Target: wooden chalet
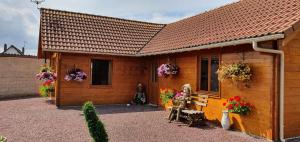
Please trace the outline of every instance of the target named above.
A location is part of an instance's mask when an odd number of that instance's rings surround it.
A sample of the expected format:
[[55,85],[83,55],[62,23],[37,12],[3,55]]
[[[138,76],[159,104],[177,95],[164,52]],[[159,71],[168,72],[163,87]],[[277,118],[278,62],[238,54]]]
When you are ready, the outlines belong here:
[[[255,110],[248,116],[231,116],[231,120],[240,123],[235,127],[244,132],[274,140],[285,139],[300,136],[300,4],[299,0],[243,0],[188,18],[169,24],[159,24],[65,11],[49,9],[41,9],[41,13],[38,56],[42,58],[48,58],[57,75],[55,98],[57,106],[74,105],[80,105],[87,101],[92,101],[96,104],[125,104],[130,102],[133,98],[138,81],[146,86],[148,103],[155,104],[160,104],[159,93],[159,88],[175,88],[180,89],[183,84],[187,83],[191,84],[194,92],[199,91],[209,92],[208,106],[204,109],[207,119],[214,121],[220,121],[223,108],[222,103],[231,97],[237,95],[247,98],[247,101],[255,106]],[[228,82],[219,82],[215,73],[220,64],[236,63],[241,61],[250,64],[253,71],[251,86],[247,88],[240,88]],[[180,67],[180,72],[177,76],[166,78],[157,77],[157,67],[164,63],[173,63]],[[87,79],[81,82],[73,82],[64,80],[67,71],[75,66],[87,73]]]

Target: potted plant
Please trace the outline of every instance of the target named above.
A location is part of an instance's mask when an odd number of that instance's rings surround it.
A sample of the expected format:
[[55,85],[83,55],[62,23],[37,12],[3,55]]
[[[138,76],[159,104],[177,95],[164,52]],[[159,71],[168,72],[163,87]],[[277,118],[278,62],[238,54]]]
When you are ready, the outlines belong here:
[[162,103],[166,109],[169,107],[173,106],[173,97],[175,96],[176,90],[174,89],[160,89],[160,96]]
[[250,65],[242,62],[238,62],[240,63],[235,63],[227,65],[224,65],[220,66],[218,70],[217,69],[218,78],[221,82],[222,81],[226,79],[226,80],[230,80],[235,84],[242,83],[247,87],[249,87],[251,80],[252,75],[252,71]]
[[39,91],[41,96],[44,97],[50,97],[50,100],[53,100],[54,98],[54,93],[55,91],[54,82],[49,80],[45,82],[44,82],[40,88]]
[[223,102],[223,106],[225,106],[227,108],[229,112],[238,114],[242,115],[246,115],[250,113],[251,111],[251,104],[244,101],[246,100],[243,99],[239,96],[235,96],[230,98],[224,103]]
[[245,102],[245,99],[243,99],[239,96],[235,96],[230,98],[225,102],[224,101],[223,106],[227,109],[223,111],[223,114],[221,122],[223,129],[228,130],[230,128],[230,124],[229,113],[232,113],[244,116],[249,114],[251,111],[252,105],[249,103]]
[[87,78],[87,74],[80,69],[76,68],[72,68],[74,69],[69,70],[65,76],[65,78],[63,78],[67,81],[71,81],[72,80],[80,82],[86,79]]

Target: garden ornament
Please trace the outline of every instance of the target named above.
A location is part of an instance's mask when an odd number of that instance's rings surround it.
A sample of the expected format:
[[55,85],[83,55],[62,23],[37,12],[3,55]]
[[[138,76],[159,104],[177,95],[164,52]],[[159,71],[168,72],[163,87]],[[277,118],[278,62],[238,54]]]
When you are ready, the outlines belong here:
[[193,93],[191,92],[192,88],[191,90],[191,85],[189,84],[184,84],[182,87],[183,93],[189,94]]
[[176,121],[179,121],[180,114],[182,110],[186,108],[187,101],[191,100],[190,99],[190,97],[189,97],[191,94],[191,85],[189,84],[185,84],[182,86],[183,96],[179,98],[179,103],[180,101],[177,111]]
[[142,83],[138,83],[137,87],[136,88],[136,93],[134,97],[133,104],[145,104],[146,102],[146,95],[144,89],[144,85],[143,87]]

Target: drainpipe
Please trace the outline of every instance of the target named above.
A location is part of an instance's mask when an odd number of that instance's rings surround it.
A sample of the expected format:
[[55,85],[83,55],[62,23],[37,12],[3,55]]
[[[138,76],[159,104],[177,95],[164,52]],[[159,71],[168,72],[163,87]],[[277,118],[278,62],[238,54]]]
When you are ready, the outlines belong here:
[[254,50],[255,51],[267,53],[277,54],[280,55],[280,99],[279,103],[280,107],[279,114],[280,115],[279,117],[280,121],[279,119],[280,131],[279,129],[280,137],[280,141],[285,142],[284,135],[284,80],[284,73],[285,75],[284,68],[284,64],[285,60],[284,56],[284,52],[281,50],[266,49],[258,47],[257,43],[258,42],[254,41],[252,42],[252,46]]

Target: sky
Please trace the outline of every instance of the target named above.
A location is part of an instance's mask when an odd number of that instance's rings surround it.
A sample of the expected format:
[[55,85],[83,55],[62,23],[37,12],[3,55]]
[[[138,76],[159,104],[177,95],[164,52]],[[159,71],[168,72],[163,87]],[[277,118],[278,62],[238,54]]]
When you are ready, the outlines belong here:
[[[143,21],[167,24],[185,18],[228,4],[238,1],[239,0],[46,0],[39,6],[42,7],[63,10],[86,13],[98,15],[108,16]],[[28,0],[0,0],[0,52],[2,52],[4,43],[7,43],[9,47],[12,44],[19,48],[23,47],[25,44],[25,54],[33,55],[37,55],[37,50],[39,27],[39,21],[40,15],[36,5]]]

